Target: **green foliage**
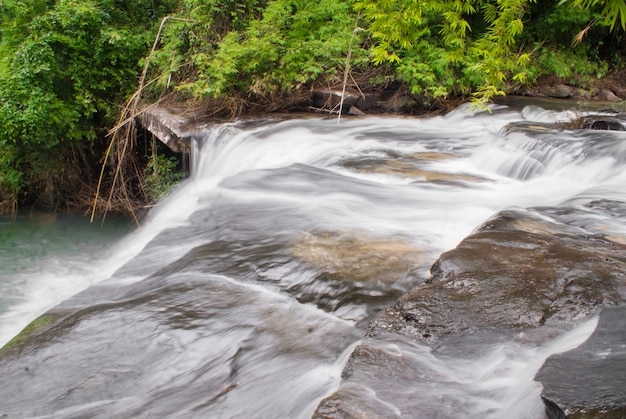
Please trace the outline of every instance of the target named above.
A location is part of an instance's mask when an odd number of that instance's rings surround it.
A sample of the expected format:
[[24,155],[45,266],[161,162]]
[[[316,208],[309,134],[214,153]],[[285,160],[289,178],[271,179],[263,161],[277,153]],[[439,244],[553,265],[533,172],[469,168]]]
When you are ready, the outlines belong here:
[[[322,77],[334,77],[343,67],[356,17],[348,1],[326,0],[275,0],[266,2],[254,1],[237,2],[240,7],[234,7],[233,2],[221,0],[191,9],[189,17],[196,18],[196,23],[180,33],[179,38],[169,35],[170,45],[177,42],[179,54],[184,55],[192,65],[194,76],[190,79],[183,79],[178,89],[197,97],[221,98],[239,95],[268,98]],[[362,50],[353,53],[352,66],[367,62],[366,53]],[[203,32],[212,33],[207,42],[183,42],[183,38],[199,40]],[[224,10],[230,10],[231,21],[228,25],[224,23]],[[225,4],[231,8],[216,8],[216,4]],[[160,59],[161,66],[168,65]]]
[[400,79],[407,83],[413,93],[437,97],[472,93],[476,101],[485,103],[495,96],[504,94],[513,87],[532,82],[541,75],[554,74],[582,85],[592,77],[604,75],[607,67],[600,59],[601,54],[597,47],[585,46],[570,46],[573,36],[592,19],[589,11],[584,10],[600,3],[605,6],[602,13],[607,17],[612,29],[618,16],[623,25],[626,18],[626,7],[623,0],[575,0],[571,3],[540,0],[355,0],[354,5],[369,23],[369,31],[375,43],[370,52],[374,64],[393,63]]
[[160,200],[183,178],[185,174],[177,170],[178,160],[174,157],[168,158],[160,154],[150,160],[144,171],[145,181],[144,189],[147,195],[152,202],[156,202]]
[[165,2],[142,0],[120,2],[115,0],[5,0],[0,11],[0,145],[2,165],[0,169],[0,187],[8,188],[18,194],[34,188],[41,178],[53,178],[67,157],[77,150],[90,150],[98,136],[106,132],[106,124],[117,112],[118,106],[135,86],[139,69],[138,60],[149,51],[155,27],[155,17],[172,7]]
[[[626,30],[626,0],[573,0],[572,2],[574,6],[578,6],[584,9],[592,9],[602,7],[601,15],[604,19],[604,23],[609,26],[613,31],[618,20],[623,31]],[[568,0],[562,0],[561,3],[564,3]]]
[[[371,34],[377,42],[372,51],[372,60],[378,64],[388,61],[396,64],[401,79],[409,84],[412,92],[442,97],[475,92],[480,100],[487,100],[496,95],[503,94],[509,78],[518,82],[525,82],[524,70],[530,57],[516,48],[516,43],[524,28],[524,18],[532,0],[502,0],[498,1],[452,0],[437,1],[427,0],[417,2],[409,0],[357,0],[354,5],[369,20]],[[469,20],[479,23],[482,30],[474,32]]]
[[520,44],[532,46],[532,60],[527,69],[527,78],[532,82],[542,75],[554,75],[573,85],[588,87],[593,80],[605,76],[608,71],[608,63],[602,58],[607,56],[604,45],[604,37],[608,35],[605,29],[601,28],[592,29],[587,32],[587,42],[573,43],[574,35],[599,16],[591,11],[556,3],[548,0],[539,0],[530,11],[525,33],[520,37]]
[[195,62],[203,60],[205,56],[212,56],[219,47],[220,42],[232,31],[238,31],[245,30],[250,22],[261,17],[267,0],[181,0],[178,9],[178,17],[189,20],[189,22],[170,22],[162,35],[160,48],[156,52],[152,61],[156,69],[155,84],[152,90],[155,95],[159,95],[165,90],[182,83],[189,85],[194,83],[197,79]]

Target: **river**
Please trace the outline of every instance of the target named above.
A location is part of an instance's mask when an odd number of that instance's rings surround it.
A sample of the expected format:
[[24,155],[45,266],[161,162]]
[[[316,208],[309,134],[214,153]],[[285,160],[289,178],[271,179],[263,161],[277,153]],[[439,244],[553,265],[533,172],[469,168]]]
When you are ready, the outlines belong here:
[[[571,208],[599,200],[624,203],[626,176],[626,133],[564,129],[554,124],[578,118],[580,113],[552,111],[533,106],[517,109],[494,105],[489,112],[462,107],[446,115],[420,118],[376,117],[337,120],[325,118],[271,118],[206,126],[204,141],[194,144],[191,178],[179,186],[144,219],[140,228],[118,239],[122,227],[71,239],[55,231],[49,236],[32,235],[23,251],[2,242],[0,344],[4,344],[24,326],[49,308],[54,325],[17,356],[1,364],[0,413],[12,417],[140,417],[311,418],[321,400],[341,388],[343,370],[353,350],[365,337],[368,324],[379,312],[430,277],[430,268],[442,253],[453,248],[493,215],[505,209],[526,210],[535,207]],[[398,370],[396,386],[431,407],[426,411],[379,398],[370,388],[356,389],[401,417],[544,417],[540,385],[533,378],[548,356],[580,346],[593,332],[599,319],[590,315],[562,334],[526,344],[513,339],[475,346],[466,356],[437,353],[418,343],[381,342],[387,349],[424,362],[426,372],[408,377]],[[606,235],[617,243],[626,243],[626,219],[607,213],[571,223]]]
[[107,278],[114,271],[107,271],[108,259],[114,251],[114,244],[133,229],[127,220],[111,218],[103,225],[98,223],[90,224],[86,217],[76,214],[65,214],[29,213],[19,215],[14,218],[0,216],[0,348],[16,335],[37,316],[92,284]]

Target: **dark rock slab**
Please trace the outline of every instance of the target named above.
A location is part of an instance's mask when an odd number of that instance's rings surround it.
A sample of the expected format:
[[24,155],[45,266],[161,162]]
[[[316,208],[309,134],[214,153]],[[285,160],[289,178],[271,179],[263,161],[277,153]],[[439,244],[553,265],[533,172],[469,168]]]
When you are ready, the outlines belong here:
[[[337,90],[329,89],[327,90],[319,90],[313,91],[311,98],[313,107],[317,109],[322,109],[330,111],[339,112],[339,108],[341,107],[343,113],[348,113],[352,106],[356,104],[361,99],[361,95],[346,90],[345,95],[342,90]],[[341,104],[343,96],[343,106]]]
[[[135,418],[139,417],[162,418],[170,417],[199,418],[224,417],[295,417],[289,410],[273,414],[263,410],[267,404],[264,397],[248,397],[252,393],[292,396],[293,381],[280,390],[280,377],[291,373],[296,381],[324,361],[331,362],[356,336],[348,324],[332,332],[337,323],[326,317],[313,319],[302,310],[294,310],[290,301],[279,294],[263,293],[220,276],[167,271],[107,293],[105,283],[98,287],[100,293],[89,291],[74,306],[84,306],[78,310],[58,307],[50,311],[21,338],[0,352],[0,417],[15,418]],[[292,353],[303,353],[302,363],[296,362]],[[293,406],[293,412],[303,411],[304,406]],[[323,395],[314,392],[306,401]]]
[[544,325],[563,326],[575,323],[593,314],[598,306],[622,302],[621,289],[626,282],[626,246],[597,236],[585,236],[566,226],[549,222],[529,213],[505,211],[490,220],[453,250],[443,254],[431,269],[432,277],[421,286],[403,296],[398,303],[384,311],[370,326],[369,334],[374,336],[382,332],[392,331],[428,343],[433,343],[447,336],[487,329],[498,330],[534,328]]
[[[355,349],[344,370],[341,385],[337,392],[320,403],[317,413],[322,418],[383,417],[409,416],[414,417],[454,417],[473,408],[462,404],[463,398],[454,398],[455,384],[437,371],[430,371],[428,354],[415,354],[424,350],[448,356],[480,357],[483,349],[518,335],[537,343],[555,336],[608,307],[618,304],[626,299],[626,245],[610,240],[584,220],[595,218],[596,206],[573,208],[538,208],[527,211],[507,210],[496,215],[452,250],[443,254],[431,269],[432,277],[400,298],[398,302],[381,313],[370,323],[366,339]],[[545,409],[538,400],[538,417],[544,414],[559,418],[561,399],[551,392],[546,392]],[[428,384],[419,380],[428,380],[450,390],[450,395],[427,395]],[[399,341],[395,349],[384,343],[395,339]],[[626,398],[619,395],[619,409],[626,405]],[[556,382],[569,383],[569,377],[557,377]],[[588,400],[581,399],[585,406],[596,406]],[[602,398],[601,391],[590,397]],[[412,387],[413,391],[404,392],[404,387]]]
[[619,306],[605,308],[600,315],[599,324],[590,338],[583,344],[574,350],[550,357],[535,377],[544,385],[543,397],[558,406],[571,418],[626,418],[626,332],[626,305]]
[[621,131],[626,131],[626,120],[621,119],[617,118],[595,116],[592,116],[584,118],[584,127],[588,129],[600,130]]

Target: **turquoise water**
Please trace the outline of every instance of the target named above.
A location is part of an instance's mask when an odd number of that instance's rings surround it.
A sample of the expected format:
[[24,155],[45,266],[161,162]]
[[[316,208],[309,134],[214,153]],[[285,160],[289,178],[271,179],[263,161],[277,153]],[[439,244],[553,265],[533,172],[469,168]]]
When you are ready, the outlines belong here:
[[97,275],[93,270],[118,240],[132,230],[133,226],[128,220],[121,218],[110,218],[103,224],[99,222],[90,223],[88,217],[69,214],[28,214],[14,218],[0,217],[0,346],[8,340],[31,320],[34,314],[39,314],[97,280]]

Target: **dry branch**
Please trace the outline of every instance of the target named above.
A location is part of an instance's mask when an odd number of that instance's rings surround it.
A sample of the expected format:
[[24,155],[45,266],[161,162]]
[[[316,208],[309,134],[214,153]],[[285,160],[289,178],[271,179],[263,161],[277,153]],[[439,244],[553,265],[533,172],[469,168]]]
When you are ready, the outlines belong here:
[[[134,211],[135,206],[132,201],[131,194],[129,194],[128,185],[123,172],[124,165],[129,163],[125,160],[133,154],[136,140],[136,117],[151,107],[150,105],[138,111],[138,109],[143,91],[152,81],[146,84],[146,77],[151,60],[157,48],[165,23],[170,20],[189,22],[194,21],[174,17],[166,16],[162,20],[154,40],[152,48],[145,62],[139,81],[137,89],[123,107],[117,123],[109,132],[111,139],[105,154],[91,211],[91,222],[93,222],[100,199],[100,194],[106,166],[113,157],[115,167],[113,181],[110,187],[110,193],[104,211],[104,217],[108,210],[112,208],[113,197],[120,197],[135,220],[139,224]],[[136,162],[131,161],[130,166],[136,165]]]
[[339,105],[339,110],[337,118],[337,125],[339,125],[341,117],[345,95],[348,76],[350,73],[350,62],[352,51],[353,44],[356,32],[359,30],[358,23],[360,16],[360,11],[355,18],[355,26],[352,32],[344,70],[343,82],[342,93]]

